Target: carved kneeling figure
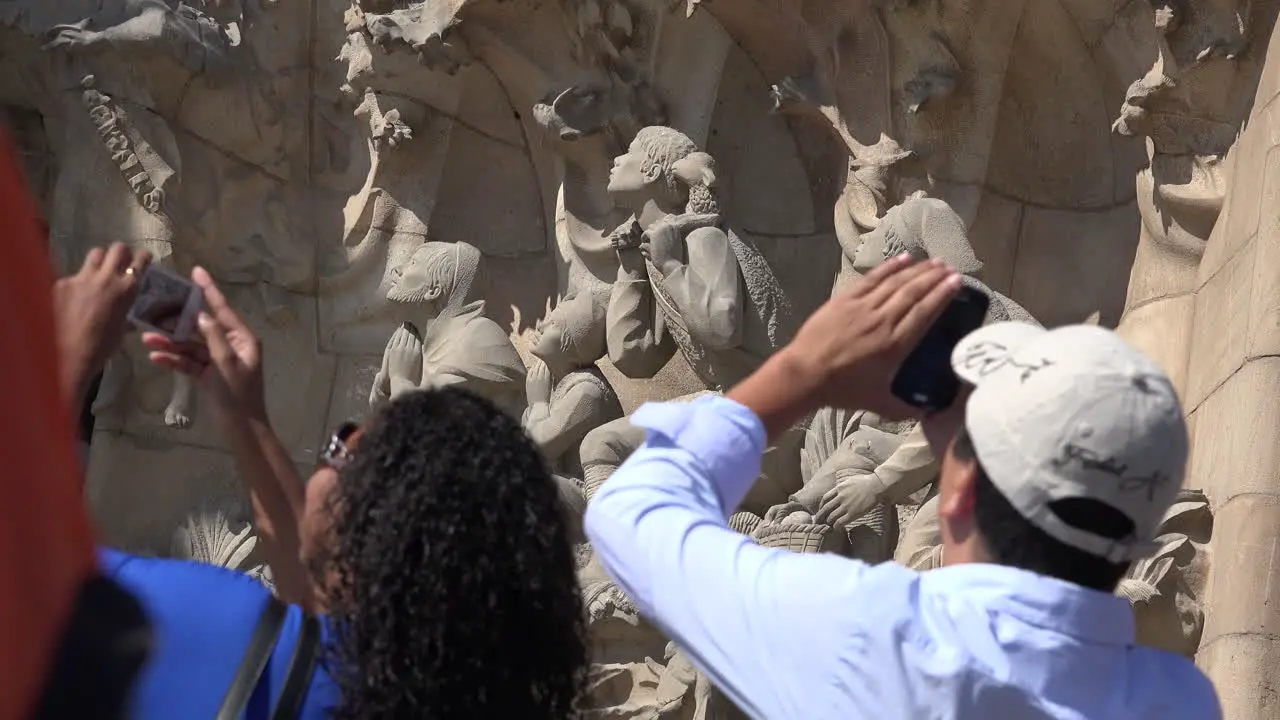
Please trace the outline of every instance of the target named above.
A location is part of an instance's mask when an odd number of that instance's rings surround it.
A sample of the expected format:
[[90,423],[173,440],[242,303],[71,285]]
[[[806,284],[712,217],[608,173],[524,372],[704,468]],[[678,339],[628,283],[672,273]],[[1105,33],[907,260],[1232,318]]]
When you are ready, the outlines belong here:
[[391,335],[384,353],[383,364],[374,381],[369,401],[376,406],[408,390],[460,385],[483,396],[518,418],[523,406],[525,368],[506,331],[485,315],[485,301],[474,297],[481,266],[481,252],[470,244],[429,242],[419,247],[403,267],[397,269],[386,299],[407,308],[416,322],[406,321]]

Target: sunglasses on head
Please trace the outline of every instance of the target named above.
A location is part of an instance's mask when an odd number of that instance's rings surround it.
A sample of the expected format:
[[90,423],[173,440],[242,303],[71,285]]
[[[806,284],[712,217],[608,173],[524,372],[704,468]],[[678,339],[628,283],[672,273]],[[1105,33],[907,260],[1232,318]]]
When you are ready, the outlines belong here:
[[354,458],[355,445],[362,430],[361,426],[353,422],[345,422],[336,430],[332,434],[319,456],[319,461],[321,465],[340,471],[349,464]]

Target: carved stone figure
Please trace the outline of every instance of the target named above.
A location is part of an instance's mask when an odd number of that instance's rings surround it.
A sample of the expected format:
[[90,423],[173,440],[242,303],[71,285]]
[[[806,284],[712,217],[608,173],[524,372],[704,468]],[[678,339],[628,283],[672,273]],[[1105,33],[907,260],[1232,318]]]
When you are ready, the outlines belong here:
[[585,704],[590,710],[586,717],[646,718],[655,716],[656,690],[664,667],[649,659],[664,657],[668,642],[659,631],[642,617],[634,603],[605,573],[598,559],[593,555],[588,563],[579,570],[579,583],[581,587],[593,662],[588,682]]
[[231,41],[224,26],[205,9],[220,10],[223,17],[241,19],[241,2],[204,2],[202,10],[186,3],[161,0],[110,0],[101,5],[99,12],[73,24],[55,26],[50,32],[48,48],[90,53],[106,50],[138,54],[144,58],[162,48],[193,74],[220,71],[230,64]]
[[[936,503],[930,495],[910,524],[902,543],[898,544],[895,505],[906,503],[909,497],[923,490],[936,477],[937,463],[919,427],[886,424],[872,415],[854,415],[826,408],[813,420],[804,452],[818,468],[807,473],[804,488],[765,517],[771,522],[807,520],[846,529],[849,533],[872,533],[864,542],[852,544],[851,550],[882,560],[894,555],[915,566],[921,543],[930,548],[936,525]],[[965,284],[987,293],[991,299],[986,323],[1007,320],[1036,323],[1023,307],[985,285],[977,277],[983,266],[970,245],[963,222],[946,202],[926,197],[914,197],[888,211],[873,230],[863,234],[857,247],[844,247],[845,265],[835,291],[854,273],[864,273],[888,259],[907,252],[918,259],[940,258],[963,273]]]
[[635,213],[615,242],[624,265],[643,259],[650,283],[618,283],[611,304],[627,308],[620,315],[653,324],[656,343],[668,332],[695,371],[711,389],[723,389],[742,379],[789,339],[795,329],[789,301],[760,250],[723,225],[715,195],[716,181],[714,160],[678,130],[656,125],[640,130],[627,153],[616,159],[608,189],[618,203]]
[[526,380],[526,394],[528,405],[523,416],[523,423],[532,438],[539,446],[554,470],[578,477],[582,475],[581,459],[577,456],[580,444],[590,430],[622,416],[622,408],[612,387],[594,363],[598,356],[585,355],[572,342],[574,337],[569,334],[556,334],[562,346],[550,349],[542,336],[535,342]]
[[634,121],[633,109],[618,105],[618,94],[610,90],[573,86],[562,91],[551,102],[534,105],[534,119],[551,135],[564,164],[557,218],[557,245],[566,265],[565,295],[545,316],[539,342],[549,352],[564,342],[579,348],[582,355],[606,356],[628,377],[649,377],[660,367],[670,349],[654,339],[651,324],[626,316],[627,305],[610,303],[611,295],[627,285],[649,282],[638,261],[624,263],[617,250],[614,229],[626,214],[607,192],[608,178],[622,128]]
[[548,340],[540,324],[531,354],[525,390],[528,405],[523,413],[522,422],[530,436],[543,452],[555,475],[566,511],[571,519],[571,531],[575,538],[581,538],[581,524],[587,501],[582,479],[584,475],[579,451],[582,441],[589,431],[624,415],[616,393],[601,371],[594,364],[596,343],[576,345],[574,333],[556,333]]
[[842,243],[847,270],[862,274],[884,261],[906,252],[920,260],[933,258],[942,259],[965,276],[965,284],[990,296],[991,300],[986,322],[1010,321],[1035,322],[1029,312],[1003,294],[992,289],[980,280],[984,264],[978,259],[968,238],[968,232],[962,219],[945,201],[917,195],[890,209],[871,231],[861,235],[858,243],[853,249]]
[[[832,552],[856,557],[872,564],[891,559],[898,540],[897,514],[894,504],[874,494],[875,486],[866,479],[875,476],[876,469],[889,460],[902,444],[901,424],[886,423],[872,413],[825,409],[815,416],[807,429],[801,455],[803,486],[784,503],[771,508],[763,519],[763,526],[773,528],[810,526],[833,529],[828,545]],[[855,487],[873,493],[870,497],[859,498],[857,502],[845,502],[850,508],[848,515],[838,516],[843,507],[836,499],[848,500],[836,491],[837,487],[851,493]],[[869,503],[868,510],[855,516],[856,511]]]
[[[619,205],[631,209],[634,216],[614,233],[621,269],[610,298],[610,331],[638,341],[624,354],[644,354],[643,362],[623,362],[623,367],[643,366],[642,377],[654,374],[677,347],[697,376],[711,389],[722,390],[747,376],[790,338],[796,328],[789,301],[766,259],[757,248],[723,224],[715,194],[715,161],[678,130],[654,125],[640,130],[626,154],[616,159],[607,189]],[[626,456],[643,442],[643,435],[623,418],[597,428],[585,438],[582,448],[587,496]],[[777,473],[766,463],[769,482],[759,483],[745,504],[762,512],[785,496],[798,468],[784,467]],[[798,453],[800,432],[786,433],[774,452],[785,459]]]
[[407,390],[457,385],[480,394],[517,416],[523,404],[524,365],[504,329],[485,315],[485,301],[478,296],[477,277],[481,270],[481,255],[476,248],[466,243],[427,242],[417,249],[405,265],[396,269],[387,299],[402,306],[413,319],[402,324],[389,339],[370,397],[371,404],[384,402]]

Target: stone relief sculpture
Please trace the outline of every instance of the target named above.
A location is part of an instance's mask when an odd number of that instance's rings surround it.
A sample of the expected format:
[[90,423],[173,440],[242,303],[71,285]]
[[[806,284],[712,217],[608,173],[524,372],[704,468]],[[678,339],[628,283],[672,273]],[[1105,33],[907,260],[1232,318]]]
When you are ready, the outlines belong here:
[[[848,534],[841,551],[876,563],[894,557],[911,566],[929,565],[917,555],[935,546],[936,508],[932,492],[912,504],[910,499],[924,491],[936,478],[937,462],[918,427],[912,424],[886,423],[872,414],[824,409],[810,423],[803,452],[804,486],[784,503],[771,508],[764,518],[767,525],[813,524],[831,527]],[[965,274],[966,284],[988,294],[992,300],[986,322],[1009,320],[1036,323],[1023,307],[978,280],[983,265],[973,252],[962,219],[942,200],[915,196],[889,210],[871,232],[863,233],[855,247],[842,243],[845,265],[837,284],[837,292],[853,273],[861,274],[892,257],[906,252],[920,259],[941,258]],[[896,505],[920,504],[899,546]]]
[[[583,354],[606,355],[621,372],[632,377],[649,377],[663,365],[665,347],[654,336],[650,325],[625,316],[626,306],[611,304],[610,297],[630,285],[647,283],[647,276],[633,257],[619,257],[616,226],[623,211],[616,207],[607,186],[619,123],[612,93],[574,86],[563,91],[551,102],[534,105],[534,119],[553,136],[564,163],[556,237],[567,266],[566,294],[545,316],[539,339],[542,354],[553,352],[556,345],[567,342],[582,349]],[[630,121],[631,112],[623,110],[624,121]]]
[[427,67],[452,74],[471,59],[470,51],[450,30],[459,20],[459,13],[471,0],[451,0],[444,2],[385,3],[374,0],[360,0],[352,5],[363,17],[374,44],[388,51],[399,48],[416,54],[420,63]]
[[[143,243],[162,265],[173,265],[174,224],[168,213],[164,187],[176,174],[175,169],[141,137],[136,127],[132,127],[124,110],[107,95],[97,89],[97,78],[90,73],[81,79],[83,111],[87,114],[95,129],[100,143],[130,191],[132,201],[148,214],[156,233],[157,242]],[[195,395],[186,378],[175,378],[173,395],[165,412],[165,423],[176,428],[190,425]],[[95,414],[108,407],[119,398],[124,380],[124,369],[116,358],[108,368],[94,409]],[[80,44],[92,42],[83,37],[86,22],[74,28],[63,28],[47,48],[55,49],[61,47],[84,49],[95,46]],[[145,164],[139,159],[139,152],[150,161]]]
[[[99,12],[75,23],[55,26],[50,32],[49,49],[64,49],[82,53],[90,53],[108,49],[118,52],[136,52],[145,58],[162,46],[191,73],[198,74],[225,69],[230,63],[229,55],[232,43],[226,27],[215,16],[184,2],[167,2],[163,0],[110,0],[103,4]],[[203,2],[204,9],[222,11],[221,16],[234,22],[243,19],[242,3]]]
[[[307,465],[323,426],[411,388],[457,383],[477,388],[520,418],[554,467],[570,517],[644,438],[623,417],[644,399],[690,398],[729,387],[791,337],[806,273],[840,262],[839,286],[896,252],[948,259],[994,299],[990,318],[1115,324],[1127,289],[1121,332],[1165,362],[1197,416],[1197,457],[1236,438],[1212,400],[1232,387],[1214,363],[1247,346],[1239,373],[1265,365],[1266,279],[1232,268],[1271,266],[1245,238],[1267,238],[1270,96],[1254,98],[1277,3],[975,2],[899,2],[717,3],[623,0],[282,3],[270,0],[0,1],[0,100],[25,118],[22,136],[55,156],[37,166],[55,254],[65,266],[91,246],[123,238],[181,271],[199,261],[225,283],[259,287],[245,298],[281,332],[270,334],[317,385],[277,400],[297,462]],[[790,432],[766,457],[762,477],[730,524],[766,546],[934,567],[940,560],[930,493],[937,466],[917,430],[864,413],[823,411]],[[1220,679],[1257,641],[1222,580],[1262,574],[1235,561],[1271,544],[1239,515],[1261,491],[1252,466],[1231,467],[1232,487],[1199,468],[1206,495],[1187,495],[1167,521],[1164,551],[1135,568],[1125,583],[1146,642],[1204,657]],[[734,711],[601,573],[584,545],[582,574],[596,661],[590,710],[599,717],[717,717]],[[136,468],[152,466],[169,488],[222,461],[196,431],[160,434],[148,412],[182,428],[193,414],[184,389],[153,400],[154,380],[125,356],[114,361],[97,408],[120,421],[101,424],[89,471],[95,483],[149,497]],[[186,500],[220,491],[157,493],[150,509],[169,518],[148,549],[236,563],[252,537],[209,519],[197,530]],[[519,242],[497,218],[503,197],[451,198],[468,170],[505,178],[511,157],[529,163],[541,223]],[[784,126],[811,192],[778,194],[776,177],[742,172],[757,149],[726,130],[765,121]],[[792,238],[752,229],[741,209],[753,194],[813,198],[812,208],[780,207],[771,228],[809,227]],[[1212,567],[1206,543],[1213,506],[1217,541],[1241,550]],[[92,495],[103,514],[135,512],[138,505]],[[1258,696],[1269,665],[1253,661],[1246,684]],[[535,324],[505,328],[507,304]],[[448,215],[478,220],[464,232],[449,232]],[[1250,719],[1247,691],[1226,703]],[[1250,317],[1249,328],[1194,319]],[[550,267],[544,287],[527,269],[536,262]],[[311,47],[342,47],[331,64]],[[728,59],[701,50],[722,42]]]
[[485,301],[477,296],[476,280],[481,268],[481,254],[469,244],[428,242],[419,247],[404,266],[395,270],[387,299],[404,307],[413,320],[404,322],[389,340],[369,398],[372,405],[386,401],[407,390],[460,386],[486,397],[515,415],[522,406],[525,368],[506,331],[485,315]]
[[[740,381],[790,338],[796,327],[789,300],[766,259],[755,246],[724,225],[715,196],[715,161],[683,134],[669,127],[653,126],[640,130],[627,153],[616,159],[607,188],[618,204],[631,210],[634,215],[615,232],[614,240],[622,269],[609,297],[610,331],[643,341],[628,349],[648,353],[643,363],[621,362],[621,367],[643,366],[642,376],[654,374],[676,348],[708,389],[719,390]],[[643,439],[643,434],[622,418],[593,430],[584,441],[582,450],[588,495]],[[780,444],[798,446],[800,433],[789,433]],[[751,498],[748,502],[763,512],[772,502]],[[768,495],[769,484],[758,485]],[[786,486],[785,478],[773,481]],[[795,476],[797,468],[786,469]]]
[[1128,598],[1134,610],[1139,643],[1192,657],[1198,649],[1204,625],[1203,597],[1209,569],[1208,541],[1212,533],[1213,517],[1208,500],[1202,491],[1183,490],[1165,517],[1159,537],[1162,546],[1156,554],[1136,562],[1117,589],[1117,593]]
[[[127,122],[122,109],[113,106],[111,99],[96,89],[96,77],[88,74],[81,82],[85,108],[99,135],[122,177],[128,184],[141,207],[153,216],[162,237],[173,237],[174,225],[165,210],[165,195],[162,187],[176,172],[145,144],[138,147],[152,160],[151,173],[142,164],[122,126]],[[188,379],[182,376],[175,376],[173,394],[165,413],[165,423],[173,427],[184,428],[191,424],[195,394]],[[108,368],[94,408],[95,413],[109,406],[119,398],[124,380],[123,371],[116,360]],[[173,251],[171,242],[161,240],[155,258],[163,265],[173,266]]]
[[622,416],[622,408],[611,385],[594,363],[600,356],[584,356],[574,344],[572,335],[561,334],[562,346],[550,352],[541,338],[534,345],[526,382],[526,394],[528,405],[523,414],[523,422],[530,435],[541,448],[554,469],[578,477],[583,473],[578,453],[582,440],[590,430]]
[[890,209],[871,231],[861,234],[855,247],[841,242],[846,271],[862,274],[889,258],[906,252],[920,260],[933,258],[942,259],[965,275],[965,284],[990,296],[991,301],[986,322],[1010,321],[1035,322],[1030,313],[1005,295],[991,288],[980,280],[984,265],[978,258],[970,242],[963,219],[943,200],[917,195]]
[[[75,80],[81,87],[79,112],[86,114],[97,135],[98,153],[105,153],[120,180],[101,179],[93,173],[71,172],[56,183],[51,233],[57,238],[78,236],[74,242],[58,246],[64,267],[76,262],[87,246],[116,239],[110,235],[132,225],[130,233],[120,233],[151,252],[162,265],[184,272],[200,260],[199,225],[207,208],[184,187],[181,143],[161,114],[151,113],[173,99],[165,93],[182,93],[160,67],[147,74],[130,75],[119,70],[124,65],[162,56],[178,64],[189,78],[225,74],[237,66],[236,49],[251,20],[249,7],[239,2],[192,5],[154,0],[115,0],[97,5],[77,22],[49,27],[44,48],[55,56],[52,83],[65,85]],[[88,227],[89,236],[102,231],[102,238],[82,237],[87,226],[68,227],[65,219],[76,214],[67,205],[110,194],[122,182],[132,197],[117,201],[126,204],[98,228]],[[182,429],[191,425],[195,398],[188,382],[179,377],[163,415],[166,426]],[[133,370],[121,356],[110,363],[94,410],[101,413],[117,403]],[[63,102],[65,136],[59,145],[71,155],[95,152],[68,105]],[[140,100],[146,109],[126,107]],[[269,262],[271,255],[264,255],[258,261]]]
[[[654,125],[640,130],[627,153],[617,159],[607,187],[618,203],[634,211],[633,218],[615,240],[621,257],[644,257],[649,284],[622,284],[610,303],[627,308],[621,316],[654,324],[656,338],[668,331],[685,358],[710,389],[722,389],[740,380],[786,342],[795,325],[788,299],[761,252],[723,224],[715,197],[715,161],[678,130]],[[645,310],[651,305],[657,309],[651,316]]]
[[[546,133],[563,164],[556,218],[556,241],[565,265],[565,294],[544,319],[539,341],[546,348],[565,341],[581,348],[584,354],[605,355],[625,375],[636,378],[650,378],[664,363],[671,347],[655,340],[650,325],[620,315],[626,308],[609,302],[616,289],[648,281],[634,257],[621,258],[616,247],[620,224],[629,214],[607,190],[613,160],[642,127],[666,124],[667,115],[650,81],[656,26],[638,6],[615,0],[574,0],[562,4],[572,60],[592,74],[567,86],[552,83],[553,92],[533,106],[533,118]],[[572,340],[558,339],[568,332]]]
[[883,422],[872,413],[839,411],[827,409],[819,412],[809,425],[801,455],[803,486],[784,503],[771,508],[763,519],[765,528],[804,526],[829,530],[831,551],[873,562],[881,562],[892,558],[899,535],[895,503],[881,500],[878,492],[860,501],[868,501],[866,510],[847,501],[843,492],[851,487],[868,487],[874,492],[875,471],[892,457],[902,443],[901,427]]

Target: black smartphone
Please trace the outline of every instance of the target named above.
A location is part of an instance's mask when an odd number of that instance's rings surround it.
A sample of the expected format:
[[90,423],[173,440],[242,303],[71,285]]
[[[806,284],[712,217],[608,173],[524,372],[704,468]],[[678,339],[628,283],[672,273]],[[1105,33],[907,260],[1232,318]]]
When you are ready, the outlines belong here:
[[137,328],[159,333],[173,340],[180,341],[190,339],[194,334],[197,317],[203,306],[203,294],[201,288],[190,281],[155,265],[150,265],[142,275],[135,300],[126,318]]
[[990,303],[990,297],[984,292],[965,286],[958,292],[909,356],[905,360],[892,381],[891,390],[895,397],[912,406],[930,412],[944,410],[954,402],[959,391],[960,383],[951,366],[951,354],[958,343],[967,335],[983,325]]

